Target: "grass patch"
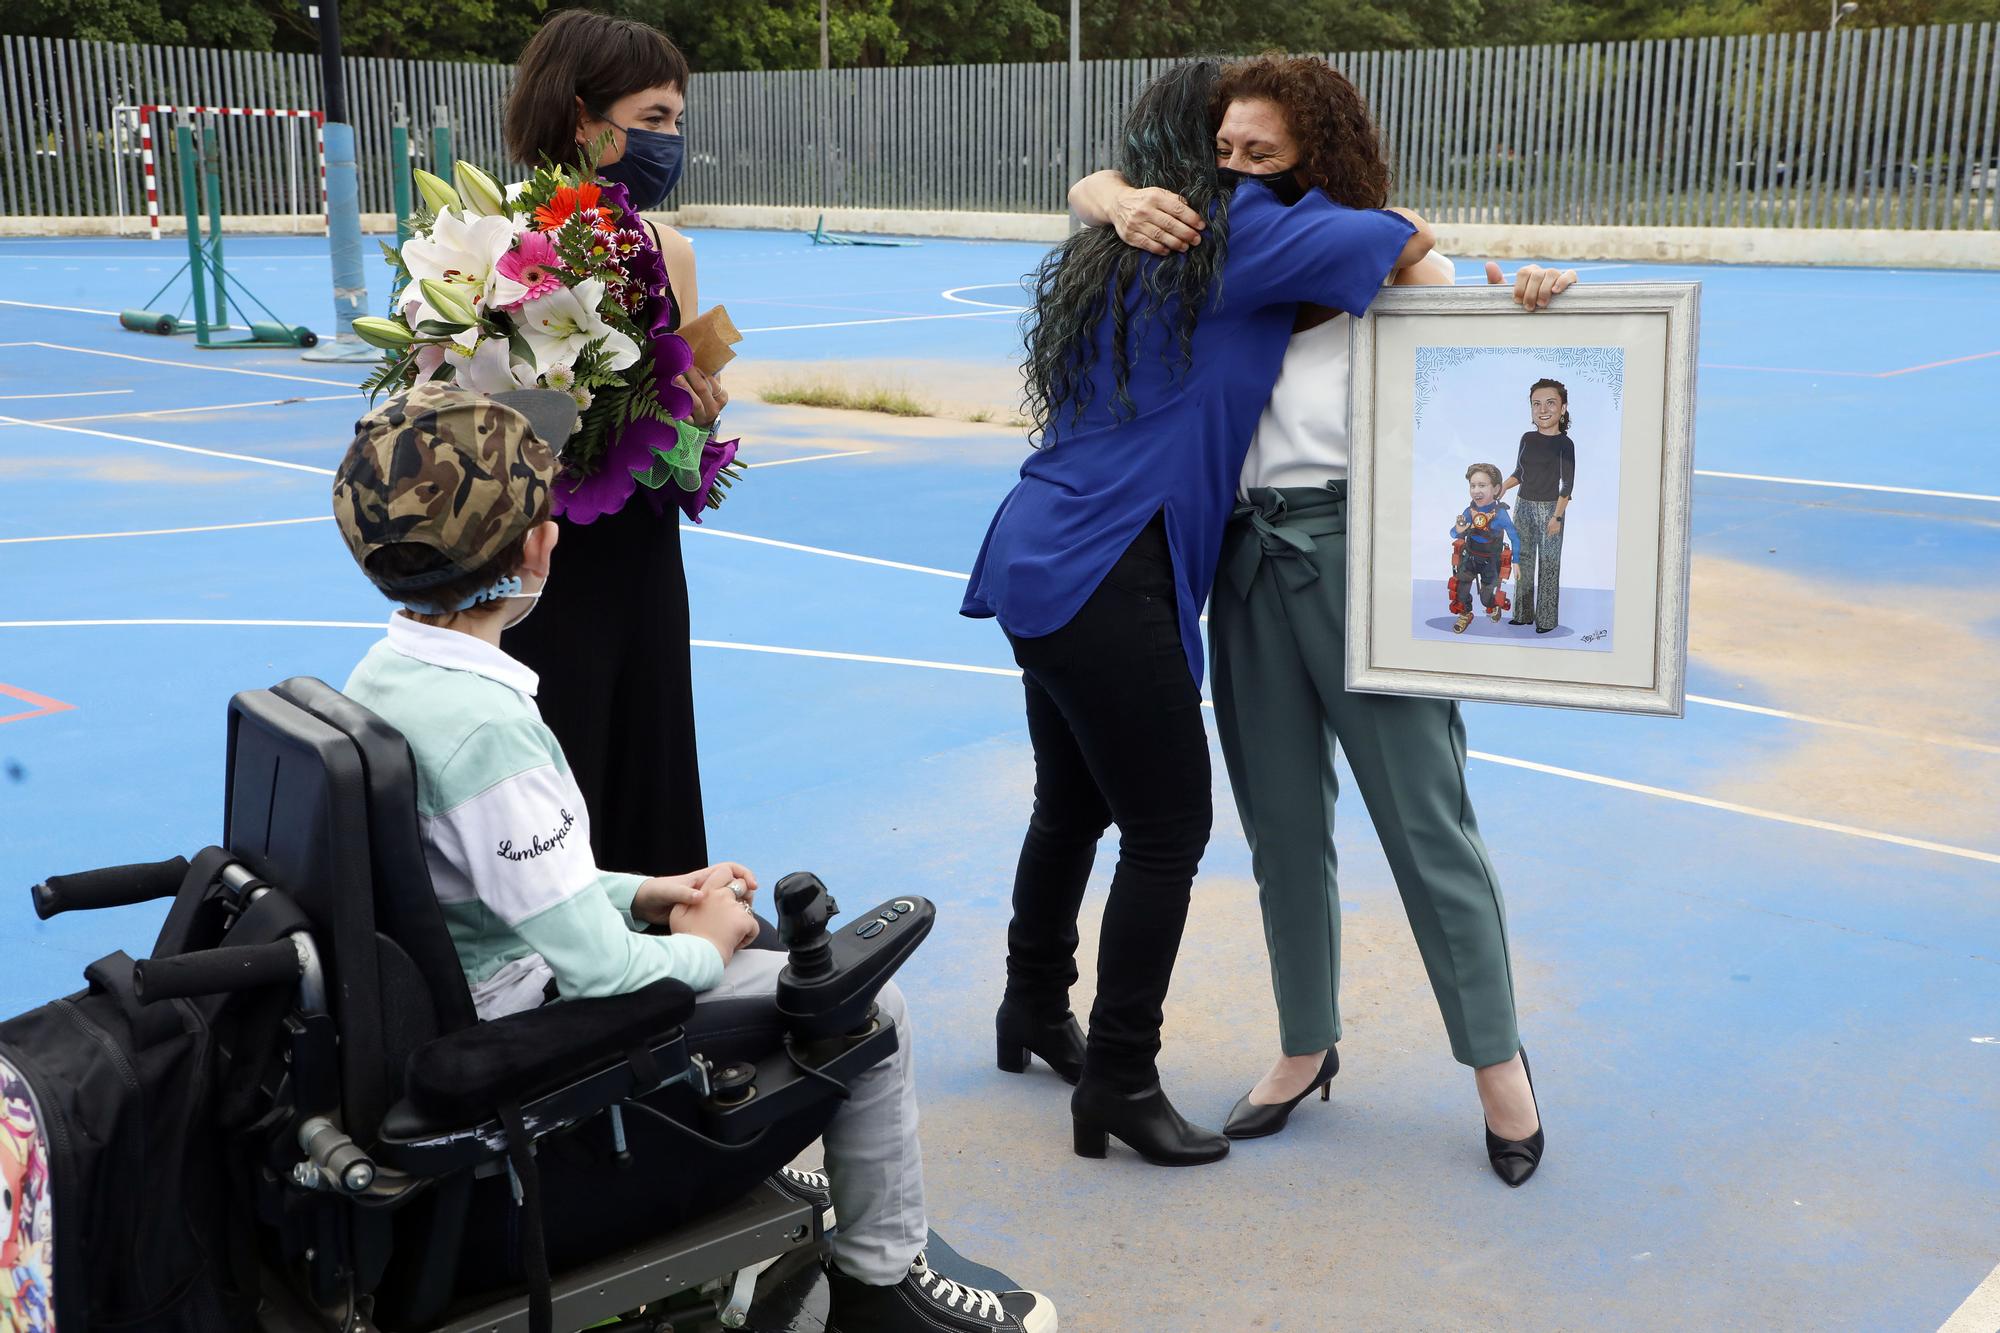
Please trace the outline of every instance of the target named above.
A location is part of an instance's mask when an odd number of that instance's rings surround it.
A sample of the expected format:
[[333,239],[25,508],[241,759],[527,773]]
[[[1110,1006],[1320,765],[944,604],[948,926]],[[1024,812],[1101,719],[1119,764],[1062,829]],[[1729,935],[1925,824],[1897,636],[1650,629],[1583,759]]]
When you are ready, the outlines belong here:
[[823,379],[782,381],[762,391],[760,396],[767,403],[873,412],[903,417],[920,417],[934,414],[928,407],[903,391],[879,386],[854,386]]

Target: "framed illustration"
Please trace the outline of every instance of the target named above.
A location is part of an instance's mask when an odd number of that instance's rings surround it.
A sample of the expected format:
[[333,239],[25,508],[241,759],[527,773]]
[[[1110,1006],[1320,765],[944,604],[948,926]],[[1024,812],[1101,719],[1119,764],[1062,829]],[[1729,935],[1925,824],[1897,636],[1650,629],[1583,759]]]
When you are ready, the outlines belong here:
[[1544,310],[1525,314],[1501,288],[1396,288],[1378,295],[1366,319],[1352,321],[1347,684],[1355,690],[1679,716],[1684,710],[1690,498],[1699,283],[1575,286]]

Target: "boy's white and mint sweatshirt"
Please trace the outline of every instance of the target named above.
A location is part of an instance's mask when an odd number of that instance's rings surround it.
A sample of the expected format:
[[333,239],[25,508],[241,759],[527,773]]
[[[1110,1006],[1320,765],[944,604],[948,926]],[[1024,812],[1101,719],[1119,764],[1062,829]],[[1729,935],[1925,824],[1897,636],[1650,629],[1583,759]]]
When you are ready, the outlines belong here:
[[663,978],[678,978],[699,992],[715,985],[723,973],[722,955],[702,937],[645,935],[631,908],[643,876],[600,870],[591,851],[589,815],[557,740],[534,704],[537,675],[503,651],[471,635],[397,616],[345,683],[345,693],[404,734],[414,756],[420,830],[432,882],[481,1019],[539,1006],[550,978],[569,999],[627,993]]

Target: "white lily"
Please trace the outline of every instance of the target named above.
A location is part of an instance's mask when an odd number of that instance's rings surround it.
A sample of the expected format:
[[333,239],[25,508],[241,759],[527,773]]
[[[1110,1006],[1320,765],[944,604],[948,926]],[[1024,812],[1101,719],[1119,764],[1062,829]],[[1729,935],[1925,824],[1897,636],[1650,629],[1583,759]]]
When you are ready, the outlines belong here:
[[[412,237],[402,248],[401,256],[413,279],[411,289],[427,279],[448,284],[476,313],[482,311],[495,264],[512,246],[520,227],[511,219],[500,215],[472,218],[447,208],[439,212],[429,236]],[[427,303],[420,303],[424,319],[437,315]]]
[[534,367],[513,362],[507,339],[488,336],[480,339],[458,371],[457,381],[480,394],[492,394],[536,386],[536,373]]
[[592,278],[574,287],[561,289],[526,303],[516,314],[517,323],[534,354],[536,372],[546,375],[552,368],[571,366],[586,346],[601,339],[608,369],[615,371],[627,368],[640,358],[636,341],[607,324],[597,310],[604,295],[604,282]]

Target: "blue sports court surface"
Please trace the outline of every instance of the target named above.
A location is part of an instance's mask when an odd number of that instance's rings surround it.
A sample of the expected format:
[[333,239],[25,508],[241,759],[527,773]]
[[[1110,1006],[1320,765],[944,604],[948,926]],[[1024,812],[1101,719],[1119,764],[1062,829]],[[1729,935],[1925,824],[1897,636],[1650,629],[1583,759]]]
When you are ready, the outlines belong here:
[[[1038,1064],[1025,1078],[995,1072],[991,1037],[1012,868],[1029,804],[1030,760],[1010,653],[995,627],[956,616],[965,570],[1025,448],[1018,428],[735,402],[728,415],[754,469],[686,543],[711,850],[764,876],[816,869],[851,910],[911,887],[939,901],[939,930],[902,975],[916,1014],[933,1221],[958,1249],[1051,1294],[1068,1329],[1940,1328],[2000,1263],[2000,469],[2000,274],[1591,264],[1585,282],[1699,278],[1703,285],[1689,709],[1681,721],[1468,706],[1473,795],[1500,874],[1550,1155],[1526,1189],[1507,1191],[1487,1169],[1471,1078],[1453,1062],[1393,885],[1358,799],[1341,802],[1347,1030],[1332,1105],[1305,1104],[1286,1133],[1186,1173],[1071,1156],[1065,1087]],[[0,241],[0,1015],[74,988],[89,960],[151,942],[152,908],[36,923],[25,890],[45,874],[190,852],[220,835],[224,706],[231,693],[306,672],[340,684],[389,611],[356,573],[328,518],[329,473],[350,437],[363,370],[121,332],[111,314],[157,289],[185,253],[174,240]],[[1029,244],[932,241],[913,249],[819,248],[792,234],[697,232],[703,302],[728,304],[751,362],[871,368],[912,389],[1006,379]],[[1168,1012],[1164,1080],[1183,1111],[1214,1125],[1277,1049],[1254,884],[1231,802],[1223,794]],[[327,329],[332,305],[324,240],[232,237],[231,271],[287,319]]]

